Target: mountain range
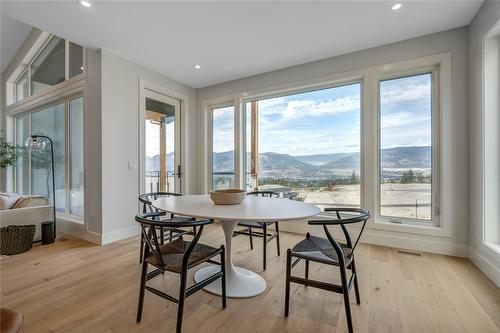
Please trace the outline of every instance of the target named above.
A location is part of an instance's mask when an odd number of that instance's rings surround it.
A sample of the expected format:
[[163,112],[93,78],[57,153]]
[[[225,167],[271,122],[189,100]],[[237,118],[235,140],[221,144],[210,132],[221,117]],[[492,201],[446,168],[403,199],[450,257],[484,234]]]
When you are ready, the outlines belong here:
[[[293,156],[288,154],[284,154],[269,152],[259,154],[259,177],[314,178],[344,177],[351,175],[354,170],[359,174],[360,162],[360,152],[348,153],[340,153],[307,155]],[[405,169],[420,169],[427,170],[431,168],[432,154],[431,146],[413,146],[411,147],[398,147],[382,150],[381,159],[383,169],[391,169],[390,174],[399,174]],[[214,172],[232,172],[234,163],[234,155],[233,151],[227,151],[213,154],[213,168]],[[151,157],[147,157],[146,166],[148,170],[159,170],[159,155]],[[169,167],[169,171],[173,171],[173,153],[167,154],[167,164]]]

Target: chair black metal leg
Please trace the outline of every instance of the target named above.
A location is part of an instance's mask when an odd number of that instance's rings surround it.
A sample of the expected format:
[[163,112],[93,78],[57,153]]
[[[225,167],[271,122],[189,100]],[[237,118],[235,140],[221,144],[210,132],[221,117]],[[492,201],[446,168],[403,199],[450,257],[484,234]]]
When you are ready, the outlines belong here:
[[185,297],[186,294],[185,291],[187,275],[187,270],[183,270],[181,274],[180,281],[180,286],[178,302],[178,309],[177,318],[176,329],[176,333],[181,333],[182,327],[183,312]]
[[277,253],[279,257],[280,255],[280,246],[279,231],[279,227],[278,222],[275,222],[276,241],[277,243]]
[[306,259],[305,262],[305,279],[308,279],[309,275],[309,260]]
[[263,226],[263,268],[264,272],[266,270],[267,254],[267,226],[265,223]]
[[169,234],[169,242],[171,242],[173,237],[173,231],[174,230],[170,229]]
[[341,280],[342,284],[343,294],[345,309],[348,328],[349,333],[353,333],[353,328],[351,312],[349,296],[349,291],[347,279],[346,274],[346,270],[345,266],[342,262],[339,266],[340,270]]
[[225,258],[225,248],[223,244],[221,247],[222,248],[222,252],[220,256],[221,265],[222,275],[221,279],[222,299],[222,306],[225,310],[226,306],[226,277]]
[[163,227],[160,227],[160,235],[161,233],[160,240],[160,244],[163,245],[164,245],[164,231]]
[[249,227],[249,231],[250,247],[252,251],[253,249],[253,240],[252,233],[252,229],[253,228]]
[[354,257],[352,259],[351,266],[351,270],[354,275],[354,285],[356,300],[357,305],[361,304],[360,299],[359,287],[358,282],[358,276],[356,270],[355,264]]
[[140,285],[139,294],[138,305],[136,321],[138,323],[141,321],[143,308],[146,281],[147,269],[147,262],[143,261],[142,265],[142,269]]
[[196,236],[196,228],[197,227],[193,226],[193,237]]
[[284,312],[285,317],[288,317],[289,313],[290,290],[290,285],[291,265],[291,250],[289,249],[287,250],[286,267],[286,273],[285,294],[285,314]]

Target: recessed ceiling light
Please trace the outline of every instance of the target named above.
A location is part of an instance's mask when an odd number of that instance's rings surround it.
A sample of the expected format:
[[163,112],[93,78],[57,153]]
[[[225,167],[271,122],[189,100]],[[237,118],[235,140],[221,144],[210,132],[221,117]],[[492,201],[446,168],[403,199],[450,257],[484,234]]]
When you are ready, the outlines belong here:
[[392,6],[392,10],[395,11],[399,10],[402,6],[402,4],[400,3],[396,3]]
[[87,8],[89,8],[93,5],[89,2],[91,1],[83,0],[77,0],[78,3],[83,6]]
[[194,65],[194,68],[197,69],[201,69],[201,65]]

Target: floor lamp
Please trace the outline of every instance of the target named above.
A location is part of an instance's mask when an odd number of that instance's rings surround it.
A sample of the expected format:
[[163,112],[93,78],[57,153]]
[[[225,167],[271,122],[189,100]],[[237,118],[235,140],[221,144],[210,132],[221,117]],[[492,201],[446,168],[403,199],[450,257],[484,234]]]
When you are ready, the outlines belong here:
[[31,135],[26,139],[25,146],[31,151],[40,151],[45,149],[46,145],[46,139],[50,143],[51,157],[52,182],[52,187],[53,209],[53,220],[54,224],[53,226],[54,240],[56,237],[56,211],[55,188],[55,178],[54,159],[54,155],[53,142],[48,136],[42,135]]

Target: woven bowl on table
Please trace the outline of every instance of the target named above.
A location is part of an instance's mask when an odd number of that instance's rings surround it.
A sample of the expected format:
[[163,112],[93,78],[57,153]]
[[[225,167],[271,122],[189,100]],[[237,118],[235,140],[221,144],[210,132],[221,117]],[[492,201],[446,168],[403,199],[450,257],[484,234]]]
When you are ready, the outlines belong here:
[[36,227],[35,225],[14,225],[0,228],[0,255],[13,255],[22,253],[28,251],[32,248]]
[[247,194],[245,190],[237,189],[226,189],[222,190],[216,190],[210,192],[210,197],[213,202],[217,205],[234,205],[239,204],[246,198]]

